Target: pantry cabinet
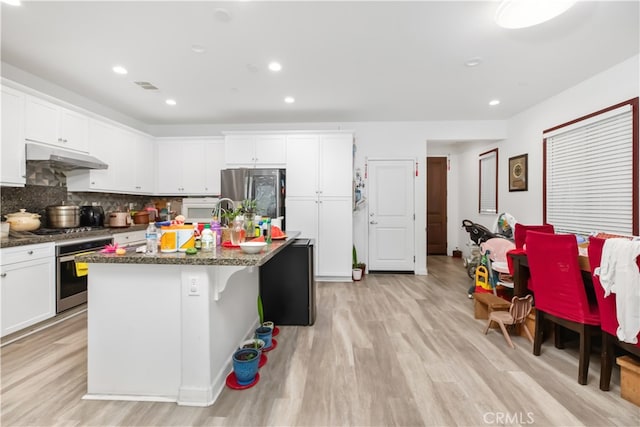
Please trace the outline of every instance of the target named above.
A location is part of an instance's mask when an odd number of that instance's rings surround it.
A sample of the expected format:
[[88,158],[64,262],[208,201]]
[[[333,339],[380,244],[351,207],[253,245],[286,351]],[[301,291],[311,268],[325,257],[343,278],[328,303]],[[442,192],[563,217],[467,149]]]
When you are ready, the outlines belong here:
[[4,186],[24,186],[26,181],[24,126],[24,119],[25,97],[23,93],[8,87],[2,85],[1,90],[1,137],[0,184]]
[[88,152],[89,148],[89,118],[82,114],[33,96],[27,94],[25,108],[25,140],[44,143],[82,152]]
[[234,134],[225,135],[225,161],[227,166],[235,168],[240,167],[244,167],[253,168],[257,167],[266,168],[280,168],[285,166],[286,162],[286,135],[278,135],[244,134],[240,135]]
[[157,140],[156,146],[157,156],[157,193],[169,195],[220,195],[220,171],[224,166],[224,160],[222,148],[223,141],[219,139],[183,138],[163,138]]
[[55,302],[55,261],[54,242],[45,244],[31,245],[1,249],[0,280],[1,291],[0,295],[1,315],[1,336],[15,332],[54,316],[56,311]]
[[287,186],[286,213],[287,229],[302,231],[302,237],[315,238],[315,275],[323,280],[351,280],[352,222],[352,143],[353,137],[351,133],[337,133],[333,134],[308,134],[288,135],[286,153]]

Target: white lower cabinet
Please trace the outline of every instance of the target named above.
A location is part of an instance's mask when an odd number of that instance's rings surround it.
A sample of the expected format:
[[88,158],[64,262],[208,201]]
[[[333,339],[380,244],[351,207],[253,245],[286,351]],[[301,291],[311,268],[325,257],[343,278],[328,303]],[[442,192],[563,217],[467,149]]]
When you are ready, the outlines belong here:
[[352,198],[286,198],[286,230],[301,231],[301,237],[315,239],[314,254],[315,276],[323,280],[351,281],[352,264]]
[[1,317],[1,336],[18,331],[55,315],[55,255],[54,242],[45,244],[31,245],[1,249],[0,282],[1,289],[0,304],[2,312]]

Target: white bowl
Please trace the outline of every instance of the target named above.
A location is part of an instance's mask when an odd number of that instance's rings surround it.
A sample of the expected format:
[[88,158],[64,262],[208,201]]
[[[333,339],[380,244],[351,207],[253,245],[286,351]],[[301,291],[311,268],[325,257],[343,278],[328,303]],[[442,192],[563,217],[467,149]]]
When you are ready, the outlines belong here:
[[243,251],[244,252],[248,254],[256,254],[260,252],[265,246],[266,248],[266,242],[243,242],[239,244],[239,245]]

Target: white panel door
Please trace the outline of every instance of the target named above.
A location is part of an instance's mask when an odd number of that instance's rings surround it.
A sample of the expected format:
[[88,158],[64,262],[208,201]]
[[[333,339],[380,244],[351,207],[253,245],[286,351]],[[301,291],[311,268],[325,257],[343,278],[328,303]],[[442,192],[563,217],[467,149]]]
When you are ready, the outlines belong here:
[[370,270],[391,271],[414,271],[414,162],[410,160],[370,160],[368,164],[369,182],[369,257],[368,261]]

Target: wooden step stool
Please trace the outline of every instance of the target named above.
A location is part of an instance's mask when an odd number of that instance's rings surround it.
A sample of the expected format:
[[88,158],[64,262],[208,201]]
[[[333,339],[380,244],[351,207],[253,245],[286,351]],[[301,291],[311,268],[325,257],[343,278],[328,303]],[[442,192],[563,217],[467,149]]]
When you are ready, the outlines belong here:
[[491,293],[474,293],[474,319],[488,319],[489,313],[495,311],[508,311],[510,307],[511,303]]

